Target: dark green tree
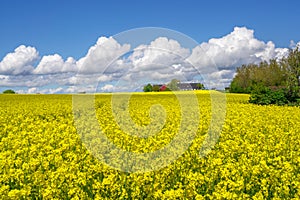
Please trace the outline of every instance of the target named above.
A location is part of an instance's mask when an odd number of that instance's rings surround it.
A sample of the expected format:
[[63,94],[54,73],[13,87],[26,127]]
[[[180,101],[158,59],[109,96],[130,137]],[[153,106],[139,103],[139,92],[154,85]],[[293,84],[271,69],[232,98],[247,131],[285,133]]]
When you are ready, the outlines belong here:
[[205,89],[204,84],[200,83],[197,84],[197,89],[201,90]]
[[153,87],[149,82],[145,87],[144,85],[143,91],[146,92],[152,92]]
[[3,94],[15,94],[15,91],[11,89],[10,89],[3,91]]

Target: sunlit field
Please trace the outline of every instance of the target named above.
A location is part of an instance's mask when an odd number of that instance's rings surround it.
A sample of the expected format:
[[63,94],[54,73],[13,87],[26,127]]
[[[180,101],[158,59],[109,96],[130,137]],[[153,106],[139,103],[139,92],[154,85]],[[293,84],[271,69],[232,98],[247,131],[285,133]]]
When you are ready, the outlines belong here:
[[[196,93],[199,108],[187,107],[192,111],[200,111],[199,119],[192,122],[193,126],[184,126],[183,130],[187,133],[194,131],[191,145],[174,161],[158,170],[135,173],[125,172],[108,165],[101,161],[106,156],[93,153],[89,149],[103,151],[106,147],[97,137],[97,127],[89,126],[89,120],[76,125],[74,119],[82,114],[72,107],[72,95],[0,95],[0,199],[274,199],[300,199],[300,108],[284,106],[260,106],[247,103],[250,96],[241,94],[227,94],[226,117],[218,142],[206,157],[201,157],[199,153],[208,130],[211,119],[211,99],[208,91],[198,91]],[[112,94],[96,94],[94,103],[95,113],[94,118],[99,122],[98,126],[105,134],[109,141],[125,151],[136,153],[154,152],[169,144],[179,131],[184,120],[188,121],[194,119],[192,116],[184,116],[181,112],[182,106],[174,93],[136,93],[131,96],[128,105],[119,104],[115,110],[112,103]],[[138,129],[138,127],[149,127],[148,137],[140,137],[140,133],[146,133],[147,129]],[[183,92],[185,103],[189,104],[189,92]],[[86,131],[90,135],[79,134],[79,129]],[[123,156],[114,154],[116,160],[120,160]],[[128,109],[129,116],[121,111]],[[168,160],[166,156],[159,161]],[[132,126],[133,121],[136,126]]]

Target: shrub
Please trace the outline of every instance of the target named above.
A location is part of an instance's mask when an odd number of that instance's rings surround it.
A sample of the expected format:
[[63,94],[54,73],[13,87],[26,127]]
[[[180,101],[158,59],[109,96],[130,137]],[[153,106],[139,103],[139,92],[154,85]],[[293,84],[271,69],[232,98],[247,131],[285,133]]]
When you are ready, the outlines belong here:
[[268,87],[261,85],[256,85],[253,89],[251,93],[251,95],[249,101],[251,103],[263,105],[275,104],[278,105],[283,105],[288,103],[287,92],[282,88],[273,90]]

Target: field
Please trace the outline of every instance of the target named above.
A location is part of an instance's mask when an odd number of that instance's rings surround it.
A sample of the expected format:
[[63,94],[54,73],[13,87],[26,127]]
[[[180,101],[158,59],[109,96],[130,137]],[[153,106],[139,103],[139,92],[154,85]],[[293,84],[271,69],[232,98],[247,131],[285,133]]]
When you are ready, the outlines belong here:
[[[138,93],[131,96],[106,94],[95,96],[95,100],[88,102],[89,95],[76,95],[80,100],[78,106],[71,95],[0,95],[0,199],[293,199],[300,199],[300,108],[284,106],[264,106],[252,105],[247,102],[249,96],[241,94],[226,94],[226,116],[221,134],[211,151],[205,156],[199,156],[211,122],[211,99],[208,91],[198,91],[196,95],[196,105],[187,93],[181,93],[182,102],[173,93],[142,94]],[[119,99],[129,99],[128,105]],[[166,151],[159,151],[170,144]],[[81,108],[88,111],[81,113]],[[104,132],[99,135],[99,129]]]

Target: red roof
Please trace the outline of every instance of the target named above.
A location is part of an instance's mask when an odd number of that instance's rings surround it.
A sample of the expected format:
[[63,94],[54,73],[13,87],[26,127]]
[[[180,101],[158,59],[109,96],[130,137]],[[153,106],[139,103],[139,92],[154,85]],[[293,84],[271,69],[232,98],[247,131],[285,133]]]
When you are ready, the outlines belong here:
[[160,91],[162,91],[166,90],[167,86],[166,85],[162,85],[160,88]]

